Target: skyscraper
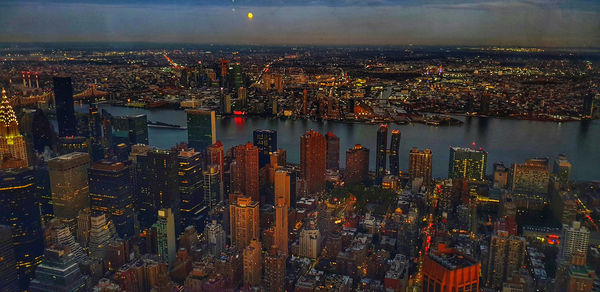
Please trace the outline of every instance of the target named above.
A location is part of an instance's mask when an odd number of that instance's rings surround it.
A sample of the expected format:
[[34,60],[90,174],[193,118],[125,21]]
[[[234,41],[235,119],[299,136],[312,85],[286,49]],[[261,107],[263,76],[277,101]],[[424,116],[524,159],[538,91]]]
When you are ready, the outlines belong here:
[[253,144],[258,148],[259,152],[259,168],[261,168],[268,164],[270,159],[270,153],[277,151],[277,132],[273,130],[264,130],[258,129],[253,131]]
[[216,220],[213,220],[212,223],[207,224],[205,229],[208,247],[209,253],[214,256],[217,256],[226,249],[226,234],[221,224],[217,223]]
[[79,267],[77,259],[68,247],[58,246],[46,249],[44,255],[44,262],[38,266],[35,273],[36,277],[30,284],[29,291],[35,292],[58,291],[71,291],[73,292],[86,291],[87,280],[88,276],[83,275]]
[[560,258],[566,261],[570,261],[571,257],[575,254],[579,254],[586,255],[589,247],[590,235],[590,231],[578,221],[573,221],[571,226],[564,224],[562,228],[561,235],[561,243]]
[[175,220],[174,215],[170,208],[163,208],[157,211],[158,217],[157,221],[155,225],[157,229],[157,233],[158,255],[161,261],[173,264],[176,256],[176,245]]
[[344,182],[347,184],[359,183],[367,181],[369,178],[368,169],[369,171],[369,149],[366,148],[359,144],[357,144],[352,148],[348,149],[346,152],[346,168],[344,174]]
[[259,223],[259,204],[250,197],[238,197],[236,202],[232,202],[230,205],[230,224],[231,244],[239,249],[243,249],[249,244],[252,239],[259,239],[260,234]]
[[194,110],[186,110],[188,133],[188,143],[189,147],[193,148],[197,151],[200,151],[213,144],[216,143],[216,116],[214,111]]
[[292,172],[281,168],[275,171],[274,180],[274,192],[275,200],[279,197],[283,197],[288,208],[295,207],[296,201],[296,185],[295,183],[296,179],[296,175]]
[[147,171],[149,175],[148,188],[148,198],[142,198],[141,222],[143,227],[148,227],[154,223],[157,219],[158,210],[164,208],[170,208],[175,218],[177,232],[179,229],[179,223],[180,198],[178,173],[179,165],[177,151],[152,150],[148,152],[147,157],[148,161],[147,168],[143,171]]
[[264,284],[266,291],[271,292],[275,292],[284,291],[285,289],[286,255],[279,252],[277,246],[272,246],[268,253],[264,259]]
[[89,247],[90,257],[96,259],[100,260],[104,260],[107,250],[108,244],[113,237],[110,230],[109,225],[110,224],[106,219],[106,214],[98,214],[100,215],[90,217],[90,238]]
[[287,255],[288,253],[288,207],[284,197],[280,196],[275,198],[275,225],[274,244],[277,246],[281,253]]
[[307,191],[309,194],[318,192],[324,190],[325,186],[326,172],[326,140],[323,135],[311,129],[302,136],[300,140],[301,162],[301,177],[305,182],[307,187]]
[[19,130],[19,125],[14,111],[8,100],[4,88],[2,91],[2,99],[0,103],[0,169],[28,167],[28,156],[25,141]]
[[96,214],[106,214],[109,219],[114,223],[119,236],[124,238],[134,236],[134,207],[133,186],[131,178],[130,168],[123,163],[106,160],[101,160],[93,164],[88,170],[91,211]]
[[73,222],[79,211],[90,206],[89,201],[88,172],[87,170],[90,165],[90,158],[88,153],[74,152],[48,160],[48,165],[49,169],[53,203],[55,216],[66,222]]
[[417,148],[412,148],[409,154],[409,177],[411,181],[417,178],[423,178],[423,185],[431,185],[432,181],[432,153],[430,149],[426,149],[420,152]]
[[448,177],[454,179],[464,178],[470,181],[483,181],[486,174],[487,160],[487,153],[480,148],[479,150],[468,148],[450,147],[450,153],[449,164]]
[[17,266],[16,258],[14,250],[12,235],[12,231],[10,227],[6,225],[0,225],[0,291],[18,291],[18,285],[17,270],[15,269]]
[[445,245],[441,244],[436,251],[424,256],[423,267],[423,284],[422,292],[432,292],[437,291],[442,292],[465,291],[479,291],[479,276],[481,269],[481,263],[466,255],[456,250],[448,248]]
[[202,163],[203,161],[201,153],[192,149],[188,149],[179,151],[178,156],[179,165],[178,169],[179,189],[181,202],[180,203],[180,216],[181,226],[184,227],[201,223],[196,221],[200,219],[198,214],[203,205],[203,179]]
[[391,134],[390,151],[390,158],[389,156],[390,164],[390,173],[393,175],[399,175],[400,170],[399,169],[399,153],[401,137],[401,133],[397,130],[393,130]]
[[335,136],[331,131],[326,134],[327,149],[326,158],[327,159],[326,164],[327,169],[339,170],[339,160],[340,146],[340,142],[339,137]]
[[387,142],[388,124],[381,124],[377,132],[376,167],[376,183],[381,183],[383,177],[386,173],[386,162]]
[[556,177],[557,177],[560,184],[564,186],[568,185],[569,182],[571,177],[572,167],[571,163],[568,160],[566,156],[561,154],[555,160],[553,166],[553,172]]
[[217,165],[209,165],[206,170],[203,171],[203,195],[204,205],[209,207],[211,209],[219,203],[223,201],[223,194],[221,190],[220,172]]
[[522,164],[513,164],[511,172],[512,181],[511,184],[511,188],[513,192],[519,192],[540,194],[544,194],[548,193],[550,178],[550,171],[548,161],[545,157],[541,159],[528,159]]
[[262,250],[261,243],[256,238],[250,241],[249,245],[244,248],[243,253],[243,264],[244,286],[247,287],[255,287],[261,285],[262,275]]
[[207,148],[207,164],[210,165],[217,165],[220,175],[221,183],[223,183],[224,179],[224,149],[223,144],[219,141],[218,141]]
[[122,143],[129,145],[140,144],[148,145],[148,135],[147,116],[143,114],[132,116],[114,116],[111,120],[111,124],[113,128],[112,135],[112,144],[115,145]]
[[76,127],[77,123],[75,118],[74,109],[73,90],[71,77],[53,77],[54,95],[59,132],[59,137],[73,136],[77,136]]
[[506,281],[507,277],[520,269],[525,264],[526,246],[526,240],[521,237],[510,235],[507,231],[499,230],[496,235],[493,235],[490,242],[489,253],[484,273],[485,285],[491,287],[498,289],[502,287],[502,283]]
[[240,192],[247,196],[251,197],[255,201],[259,201],[259,149],[250,143],[234,147],[235,166],[233,170],[233,190]]

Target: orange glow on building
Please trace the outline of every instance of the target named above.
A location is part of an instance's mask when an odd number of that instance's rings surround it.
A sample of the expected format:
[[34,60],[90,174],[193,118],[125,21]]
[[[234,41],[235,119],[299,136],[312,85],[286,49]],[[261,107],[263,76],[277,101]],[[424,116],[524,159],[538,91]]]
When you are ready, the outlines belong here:
[[425,256],[423,264],[423,292],[434,291],[446,292],[461,291],[479,291],[479,277],[481,269],[481,263],[458,251],[453,249],[448,248],[443,244],[439,244],[437,250],[429,255]]

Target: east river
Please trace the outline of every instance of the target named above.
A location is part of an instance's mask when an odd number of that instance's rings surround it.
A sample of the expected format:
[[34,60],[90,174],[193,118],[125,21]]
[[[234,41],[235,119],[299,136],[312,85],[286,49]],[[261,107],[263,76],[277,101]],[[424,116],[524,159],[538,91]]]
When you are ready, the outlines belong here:
[[[449,146],[470,146],[474,143],[489,152],[488,159],[488,173],[490,173],[494,162],[503,161],[507,167],[516,162],[521,163],[527,158],[540,157],[548,157],[552,160],[560,153],[565,154],[573,166],[573,180],[600,180],[600,120],[562,123],[489,118],[457,117],[465,122],[462,126],[431,126],[423,124],[390,125],[390,130],[397,129],[401,131],[400,158],[400,168],[407,171],[409,150],[413,147],[430,148],[433,153],[434,177],[446,177],[448,168]],[[256,129],[272,129],[277,131],[278,148],[287,150],[287,160],[294,163],[300,162],[300,136],[310,128],[324,133],[331,131],[340,138],[340,161],[342,168],[345,163],[345,151],[355,144],[361,144],[371,150],[370,161],[370,168],[374,169],[377,125],[323,121],[277,119],[258,117],[225,117],[216,119],[217,139],[221,141],[226,148],[252,141],[252,132]],[[99,107],[116,116],[125,115],[146,114],[149,121],[187,126],[185,112],[181,110],[158,109],[152,110],[137,108],[112,106],[103,104]],[[187,141],[187,130],[158,128],[149,127],[149,145],[167,149],[178,143]],[[76,106],[76,111],[87,111],[87,105]]]

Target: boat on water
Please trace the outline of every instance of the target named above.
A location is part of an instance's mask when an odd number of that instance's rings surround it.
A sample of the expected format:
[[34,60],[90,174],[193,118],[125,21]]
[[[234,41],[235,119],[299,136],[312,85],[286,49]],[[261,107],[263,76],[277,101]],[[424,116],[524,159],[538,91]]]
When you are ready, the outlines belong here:
[[187,130],[187,127],[182,127],[184,126],[174,124],[170,124],[158,121],[155,122],[151,121],[147,121],[147,123],[148,127],[157,128],[177,129],[183,130]]

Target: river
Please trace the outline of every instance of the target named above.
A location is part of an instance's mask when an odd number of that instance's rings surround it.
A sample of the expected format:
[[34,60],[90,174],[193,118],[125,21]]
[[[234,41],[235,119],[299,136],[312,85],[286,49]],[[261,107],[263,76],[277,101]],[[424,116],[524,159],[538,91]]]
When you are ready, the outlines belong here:
[[[466,122],[461,126],[436,127],[422,124],[390,125],[390,130],[397,129],[401,131],[400,168],[407,171],[409,150],[413,147],[430,148],[433,153],[433,176],[442,178],[447,176],[449,153],[449,146],[469,146],[474,142],[488,152],[488,173],[491,173],[493,162],[502,161],[507,166],[516,162],[523,162],[526,158],[541,157],[548,157],[552,160],[560,153],[565,154],[573,166],[572,177],[576,180],[600,180],[600,121],[588,121],[560,123],[492,118],[456,117]],[[323,121],[273,119],[260,117],[226,117],[217,119],[217,138],[227,148],[253,140],[252,133],[254,129],[272,129],[278,132],[278,147],[287,150],[287,160],[296,163],[300,160],[299,143],[300,136],[310,128],[324,133],[331,131],[340,138],[340,161],[342,168],[345,163],[345,151],[355,144],[361,144],[371,150],[370,168],[374,170],[377,125],[358,124]],[[186,120],[184,111],[180,110],[159,109],[151,110],[127,107],[120,107],[103,104],[99,106],[114,115],[123,115],[146,114],[149,120],[185,126]],[[178,142],[187,141],[187,130],[149,128],[149,144],[161,148],[169,148]],[[78,105],[75,111],[87,111],[87,105]]]

